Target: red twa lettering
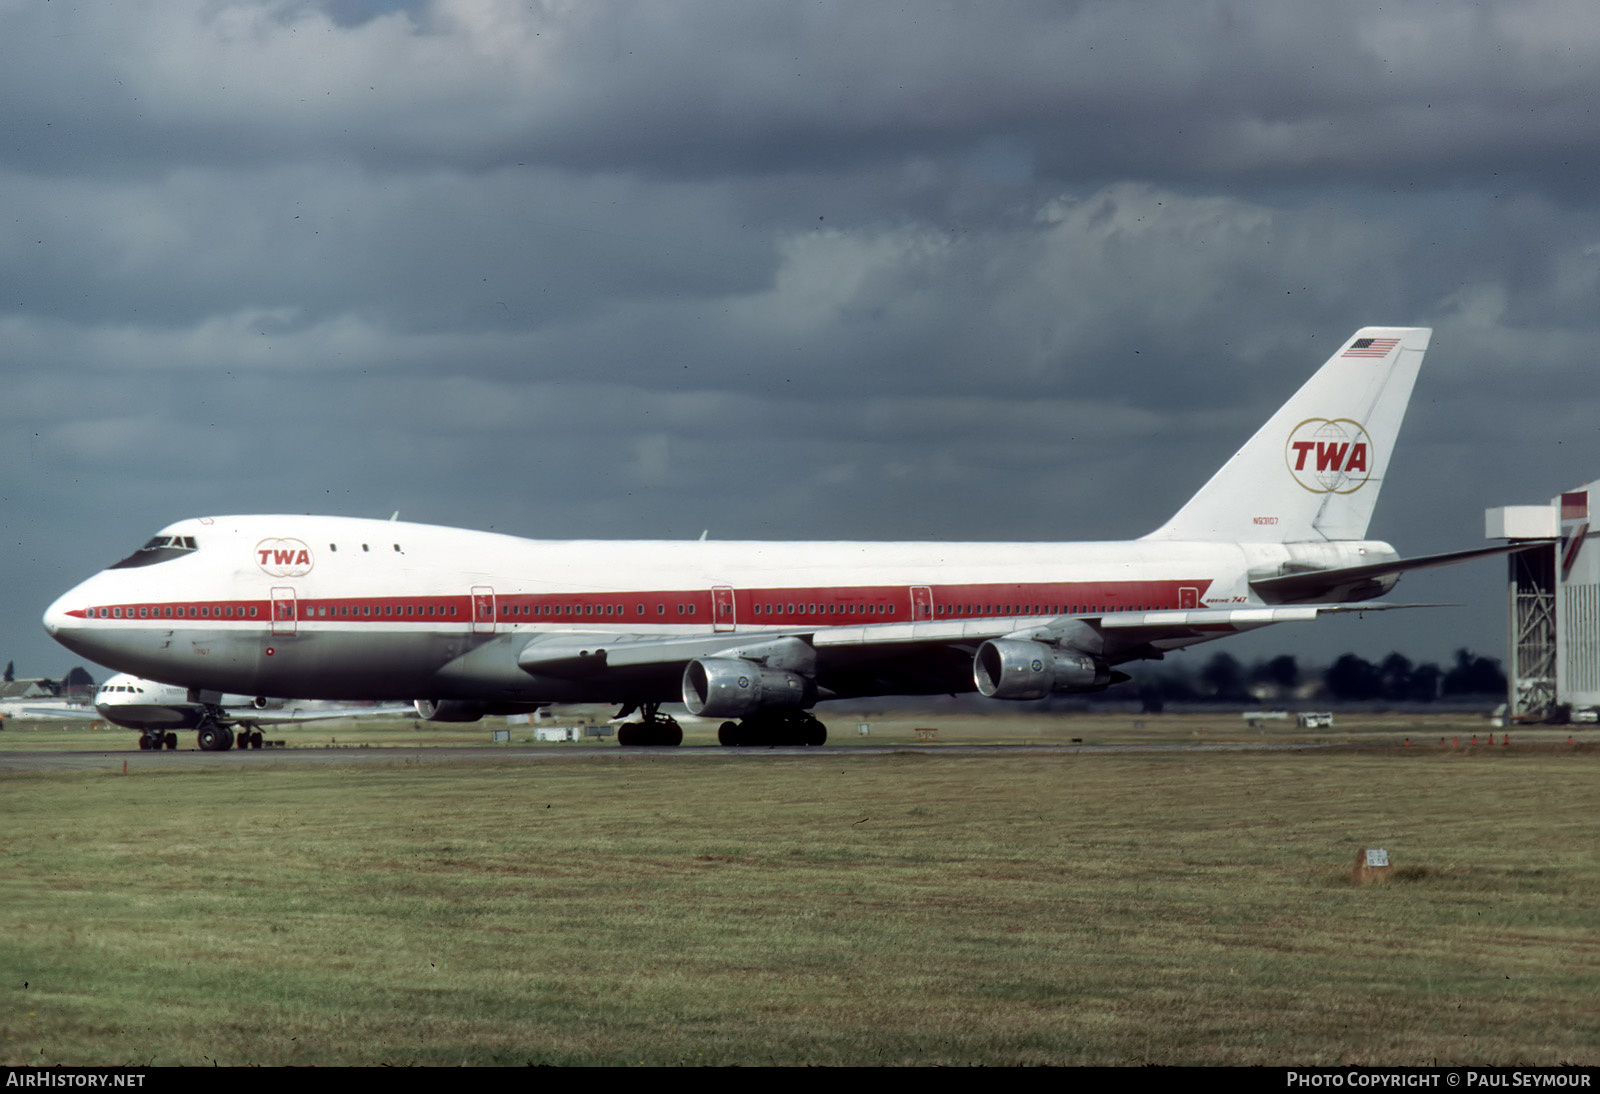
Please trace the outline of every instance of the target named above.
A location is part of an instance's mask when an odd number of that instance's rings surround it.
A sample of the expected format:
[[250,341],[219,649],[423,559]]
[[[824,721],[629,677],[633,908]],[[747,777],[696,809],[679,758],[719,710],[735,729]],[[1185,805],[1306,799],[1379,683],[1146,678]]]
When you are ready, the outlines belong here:
[[1314,447],[1316,453],[1316,471],[1340,471],[1351,472],[1368,470],[1368,445],[1358,442],[1350,443],[1298,441],[1291,444],[1297,455],[1294,467],[1295,472],[1305,470],[1308,457]]
[[1346,452],[1350,443],[1336,444],[1332,442],[1317,442],[1317,470],[1321,471],[1334,470],[1339,471]]

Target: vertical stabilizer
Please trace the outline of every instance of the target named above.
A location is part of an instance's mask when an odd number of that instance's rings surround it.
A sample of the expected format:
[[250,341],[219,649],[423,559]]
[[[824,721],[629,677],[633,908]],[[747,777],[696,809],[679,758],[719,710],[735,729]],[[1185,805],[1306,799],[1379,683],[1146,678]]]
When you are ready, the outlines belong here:
[[1274,416],[1249,440],[1173,518],[1146,539],[1246,542],[1363,540],[1432,329],[1366,327],[1349,339]]

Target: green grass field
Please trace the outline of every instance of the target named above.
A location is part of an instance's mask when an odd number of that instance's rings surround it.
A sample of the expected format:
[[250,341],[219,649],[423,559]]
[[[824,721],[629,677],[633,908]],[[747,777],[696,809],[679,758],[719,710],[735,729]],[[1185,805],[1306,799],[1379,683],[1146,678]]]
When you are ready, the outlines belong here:
[[[1481,741],[1502,735],[1484,718],[1458,714],[1339,714],[1332,729],[1300,730],[1291,722],[1266,721],[1251,727],[1236,710],[1145,716],[1101,712],[1051,716],[1028,713],[892,713],[818,710],[829,726],[829,745],[918,744],[917,730],[935,730],[935,744],[1067,744],[1079,739],[1091,744],[1236,742],[1398,744],[1408,739],[1419,748],[1455,738],[1465,747],[1475,734]],[[323,721],[262,727],[266,736],[290,748],[493,747],[494,730],[509,731],[511,744],[533,744],[533,727],[494,717],[471,723],[431,723],[408,717]],[[101,723],[7,721],[0,725],[0,752],[55,751],[137,751],[138,732]],[[1519,742],[1564,742],[1574,731],[1579,739],[1600,739],[1600,728],[1526,727],[1512,730]],[[685,747],[717,747],[717,721],[685,720]],[[196,748],[194,730],[178,732],[181,750]],[[545,742],[540,747],[570,751],[571,744]]]
[[[1265,1064],[1600,1063],[1600,753],[1587,745],[1440,749],[1435,746],[1335,752],[705,757],[694,761],[639,754],[450,764],[398,753],[393,764],[76,772],[0,775],[1,1062],[12,1064]],[[1397,867],[1389,883],[1356,887],[1348,878],[1358,848],[1384,846]],[[1164,721],[1158,732],[1182,737],[1202,727]]]

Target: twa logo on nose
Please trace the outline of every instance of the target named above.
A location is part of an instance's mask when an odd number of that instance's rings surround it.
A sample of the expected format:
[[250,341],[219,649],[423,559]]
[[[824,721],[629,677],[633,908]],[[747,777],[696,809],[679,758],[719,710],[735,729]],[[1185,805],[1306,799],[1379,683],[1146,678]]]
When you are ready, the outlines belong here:
[[1370,437],[1360,424],[1350,419],[1326,419],[1314,418],[1302,422],[1291,431],[1285,448],[1286,462],[1289,470],[1299,485],[1314,493],[1352,493],[1365,485],[1371,475],[1372,449]]
[[255,548],[257,563],[264,572],[274,577],[299,577],[309,573],[313,566],[312,555],[307,545],[302,541],[292,538],[264,539]]

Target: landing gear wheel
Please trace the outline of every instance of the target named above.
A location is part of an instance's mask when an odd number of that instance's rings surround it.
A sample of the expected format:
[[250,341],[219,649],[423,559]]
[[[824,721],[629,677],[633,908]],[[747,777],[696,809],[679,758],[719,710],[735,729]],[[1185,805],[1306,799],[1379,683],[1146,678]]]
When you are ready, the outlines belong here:
[[225,751],[231,749],[234,744],[234,734],[228,727],[214,724],[201,725],[198,731],[198,742],[201,749],[207,751]]
[[176,750],[178,746],[178,738],[176,732],[169,731],[164,734],[164,747],[168,750]]
[[[683,738],[682,729],[672,717],[659,713],[659,704],[648,703],[643,705],[644,719],[640,722],[630,722],[618,727],[617,741],[620,746],[664,746],[669,747],[681,745]],[[632,707],[623,709],[624,714]]]
[[819,746],[826,742],[826,726],[809,712],[793,709],[759,710],[739,723],[725,722],[719,730],[719,742],[726,747],[749,746]]
[[825,725],[807,711],[800,727],[801,743],[807,746],[820,746],[826,743],[827,734]]

